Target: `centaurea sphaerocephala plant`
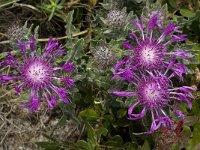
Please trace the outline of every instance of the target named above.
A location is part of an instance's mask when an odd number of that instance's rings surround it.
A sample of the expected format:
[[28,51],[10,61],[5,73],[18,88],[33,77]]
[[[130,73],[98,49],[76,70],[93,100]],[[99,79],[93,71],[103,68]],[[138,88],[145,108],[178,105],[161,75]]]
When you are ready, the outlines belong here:
[[[134,47],[130,41],[124,42],[124,47],[130,49],[133,53],[117,63],[114,67],[114,75],[113,79],[119,78],[123,81],[126,81],[130,84],[136,87],[131,91],[120,91],[114,90],[110,92],[116,95],[124,97],[131,96],[137,101],[133,104],[132,104],[128,110],[128,115],[130,120],[134,120],[139,119],[143,117],[148,113],[151,115],[152,121],[150,129],[147,133],[151,133],[153,132],[162,126],[166,128],[172,128],[173,122],[170,117],[165,110],[168,108],[173,109],[173,104],[176,102],[186,102],[190,109],[192,108],[192,104],[190,100],[194,98],[191,92],[195,89],[188,86],[174,87],[172,80],[173,77],[177,77],[183,82],[183,74],[187,74],[187,69],[183,63],[179,62],[179,58],[186,59],[190,58],[187,53],[176,48],[176,51],[173,51],[173,49],[169,49],[169,45],[173,42],[177,42],[185,40],[185,35],[181,34],[175,34],[180,32],[174,23],[170,23],[163,31],[159,31],[160,29],[156,26],[157,20],[157,15],[154,15],[148,22],[145,29],[143,26],[142,21],[139,17],[138,22],[132,21],[133,25],[137,27],[140,31],[140,35],[136,35],[132,30],[130,36],[136,43]],[[182,117],[185,115],[179,110],[173,110],[177,115],[178,117]],[[142,111],[138,114],[134,113],[135,107],[142,107]],[[158,36],[159,32],[162,34]]]
[[[173,50],[169,47],[173,45],[171,44],[175,44],[178,42],[183,41],[186,39],[186,35],[182,34],[181,33],[175,23],[171,23],[165,28],[163,30],[159,29],[157,25],[158,21],[158,15],[155,15],[151,17],[147,23],[147,25],[143,25],[143,22],[141,18],[137,18],[137,21],[131,19],[131,23],[139,30],[139,33],[136,33],[136,32],[132,30],[129,35],[130,39],[124,42],[124,48],[127,49],[131,50],[133,54],[127,63],[132,63],[139,70],[143,69],[145,70],[160,69],[165,68],[167,67],[170,60],[173,56],[176,56],[181,58],[188,59],[191,57],[187,55],[187,51],[183,51],[181,50],[177,47],[173,47]],[[135,44],[132,43],[135,42]]]
[[[74,85],[74,79],[67,77],[57,77],[56,71],[60,70],[63,71],[68,71],[70,72],[76,69],[71,62],[66,62],[63,66],[59,67],[54,67],[53,61],[55,57],[59,55],[64,54],[64,50],[62,49],[62,45],[59,45],[57,40],[53,40],[50,38],[46,44],[45,50],[42,55],[36,55],[36,46],[34,37],[29,41],[22,43],[18,38],[19,48],[21,49],[22,59],[17,59],[10,53],[7,54],[7,59],[1,62],[0,66],[4,66],[8,65],[13,68],[16,73],[15,75],[0,75],[0,80],[1,84],[3,83],[7,83],[12,80],[14,80],[14,87],[17,95],[22,91],[22,88],[25,92],[30,91],[30,101],[21,105],[24,107],[29,108],[31,112],[37,111],[40,105],[42,97],[46,100],[49,109],[53,108],[57,103],[58,96],[63,102],[67,103],[70,102],[68,89]],[[65,87],[58,87],[57,81],[62,81],[65,85]],[[30,51],[28,50],[28,46],[30,47]]]
[[[136,101],[128,110],[129,121],[130,120],[134,120],[139,119],[143,117],[148,113],[150,113],[152,119],[152,123],[150,129],[147,133],[151,133],[158,129],[161,125],[162,126],[166,128],[172,128],[173,124],[173,122],[170,118],[165,111],[166,108],[170,108],[173,109],[173,105],[172,107],[173,102],[186,102],[190,109],[192,108],[192,104],[190,100],[194,98],[192,95],[191,91],[196,90],[193,88],[188,86],[176,87],[173,86],[171,79],[174,75],[173,71],[168,77],[168,72],[163,73],[156,71],[149,72],[145,73],[137,74],[128,69],[126,69],[122,70],[128,74],[127,76],[122,76],[122,78],[127,78],[126,80],[131,84],[135,85],[135,90],[131,91],[118,91],[116,90],[112,91],[113,94],[124,97],[130,96],[136,99]],[[142,107],[142,109],[141,113],[137,114],[133,113],[136,107]],[[182,117],[185,115],[179,110],[175,110],[175,114],[176,113],[178,117]],[[182,71],[180,68],[180,72]]]

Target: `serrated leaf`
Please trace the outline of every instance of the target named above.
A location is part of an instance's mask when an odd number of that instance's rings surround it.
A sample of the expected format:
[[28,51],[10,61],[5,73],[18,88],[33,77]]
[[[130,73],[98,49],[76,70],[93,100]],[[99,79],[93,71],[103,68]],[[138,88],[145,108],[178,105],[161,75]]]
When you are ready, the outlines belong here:
[[70,11],[64,20],[66,23],[66,36],[67,34],[68,38],[72,38],[72,34],[73,34],[71,30],[72,30],[72,24],[74,11]]

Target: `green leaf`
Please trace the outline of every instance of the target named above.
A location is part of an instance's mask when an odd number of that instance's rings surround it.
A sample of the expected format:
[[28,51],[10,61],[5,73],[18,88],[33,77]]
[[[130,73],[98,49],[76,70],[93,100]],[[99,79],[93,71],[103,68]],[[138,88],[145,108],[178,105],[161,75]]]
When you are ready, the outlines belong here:
[[192,149],[190,150],[195,149],[196,145],[200,143],[200,123],[198,123],[194,125],[194,129],[192,134],[193,134],[191,139],[189,141],[187,149],[189,150]]
[[37,27],[34,29],[34,36],[37,40],[38,38],[38,34],[39,26],[35,26]]
[[71,30],[72,30],[72,24],[74,11],[70,11],[66,17],[67,18],[64,18],[65,23],[66,21],[66,35],[69,37],[67,38],[72,38],[72,34],[73,34]]
[[52,18],[53,18],[55,10],[55,7],[53,7],[51,11],[51,13],[48,19],[49,22]]
[[64,114],[56,125],[55,128],[61,127],[65,125],[67,120],[67,116],[65,115]]
[[184,126],[183,131],[182,129],[182,133],[184,137],[188,137],[189,138],[191,134],[191,130],[189,126]]
[[170,0],[168,1],[170,5],[174,8],[176,8],[176,4],[177,2],[176,1],[178,0]]
[[149,143],[146,139],[143,145],[139,150],[151,150]]
[[180,11],[181,15],[185,17],[190,18],[196,16],[194,15],[196,14],[191,11],[187,9],[180,9]]
[[111,138],[107,143],[107,145],[112,146],[122,146],[123,142],[123,140],[120,135],[116,135],[112,137]]
[[[66,125],[65,124],[65,123],[68,117],[69,116],[71,120],[75,122],[77,126],[79,123],[80,125],[80,119],[77,115],[75,111],[75,109],[76,105],[73,103],[66,104],[62,102],[61,102],[57,105],[59,105],[59,108],[60,106],[63,113],[63,115],[59,122],[58,121],[58,126]],[[67,116],[66,119],[64,116]]]
[[58,150],[58,149],[62,150],[61,147],[61,145],[56,143],[44,142],[36,142],[36,144],[42,148],[44,148],[46,150]]
[[87,142],[83,140],[79,140],[77,143],[77,145],[86,150],[92,150],[90,144],[89,146],[89,142],[88,144]]
[[197,99],[194,101],[193,100],[193,104],[192,111],[195,115],[200,116],[200,110],[199,112],[200,108],[200,99],[199,98]]
[[123,109],[121,109],[117,111],[117,114],[119,118],[121,118],[125,116],[127,112],[127,110]]
[[95,146],[97,142],[97,138],[94,128],[88,123],[86,124],[87,132],[87,137],[88,135],[87,140],[90,144]]
[[81,111],[79,114],[79,115],[83,120],[88,121],[96,121],[99,117],[99,116],[95,110],[93,109],[88,109]]
[[75,56],[76,59],[81,58],[84,54],[83,48],[84,40],[85,39],[79,39],[75,45],[74,44],[74,48],[70,58],[72,60]]
[[106,136],[108,132],[108,130],[106,128],[103,127],[99,128],[96,132],[98,142],[99,140],[100,142],[101,135]]

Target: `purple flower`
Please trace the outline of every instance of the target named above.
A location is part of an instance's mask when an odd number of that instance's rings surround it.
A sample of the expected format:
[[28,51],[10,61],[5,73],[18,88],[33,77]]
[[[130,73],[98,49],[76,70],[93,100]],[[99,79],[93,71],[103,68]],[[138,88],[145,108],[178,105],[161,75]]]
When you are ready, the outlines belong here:
[[[132,61],[128,61],[125,63],[130,63],[135,65],[136,67],[137,65],[138,70],[145,69],[143,70],[161,69],[167,67],[168,63],[169,60],[174,56],[181,57],[185,59],[189,58],[186,51],[181,51],[180,49],[176,48],[169,48],[169,46],[173,46],[170,44],[173,43],[183,41],[186,39],[184,34],[180,34],[180,32],[175,24],[176,23],[170,23],[165,29],[161,30],[158,26],[158,17],[160,17],[156,14],[155,13],[148,21],[146,25],[144,25],[142,20],[139,17],[137,21],[131,20],[132,24],[139,30],[139,34],[138,32],[131,31],[129,35],[130,39],[125,41],[123,45],[125,49],[127,49],[131,50],[133,54],[131,57],[133,57]],[[174,49],[177,51],[169,51],[169,49]],[[135,44],[132,43],[135,42]]]
[[[173,122],[164,110],[168,107],[173,108],[169,105],[171,105],[171,101],[175,101],[182,102],[180,101],[187,103],[190,109],[191,109],[192,105],[191,101],[189,100],[194,98],[192,95],[191,91],[195,90],[195,89],[187,86],[177,87],[179,88],[174,88],[171,81],[171,76],[168,77],[167,75],[157,71],[152,71],[154,72],[148,72],[148,74],[144,75],[144,74],[140,76],[135,74],[134,80],[133,78],[131,82],[132,84],[133,82],[135,86],[136,84],[136,90],[130,92],[124,91],[112,91],[112,93],[118,96],[125,97],[129,96],[133,97],[137,99],[135,103],[128,109],[128,112],[129,120],[134,120],[139,119],[143,117],[148,113],[150,113],[152,119],[152,123],[150,129],[148,133],[151,133],[158,129],[161,125],[162,126],[166,128],[171,128],[173,124]],[[136,107],[142,107],[142,111],[138,114],[134,113],[134,111]],[[176,110],[176,115],[177,113],[180,118],[184,116],[182,112],[180,110]]]
[[[33,36],[32,40],[23,43],[18,39],[20,49],[23,57],[23,61],[15,59],[11,53],[8,52],[7,59],[0,63],[0,66],[8,65],[14,68],[17,73],[16,75],[0,75],[0,83],[5,83],[15,79],[21,81],[20,85],[14,83],[14,89],[16,90],[16,94],[19,94],[22,90],[22,89],[26,90],[30,90],[31,94],[30,97],[30,101],[21,105],[24,107],[29,108],[31,112],[37,111],[39,107],[41,102],[40,102],[43,97],[46,101],[49,109],[53,108],[57,103],[57,98],[59,97],[62,101],[66,103],[70,102],[68,89],[74,86],[74,80],[68,77],[62,78],[56,77],[55,70],[61,70],[72,71],[76,69],[71,62],[65,62],[67,63],[60,67],[53,67],[53,60],[57,55],[65,53],[62,49],[62,45],[59,45],[57,40],[53,40],[50,38],[46,45],[44,53],[40,56],[36,56],[35,47],[35,40]],[[56,82],[61,81],[65,83],[65,88],[58,88]],[[27,48],[28,44],[30,47],[30,52]],[[56,96],[55,97],[56,93],[58,97]]]
[[[184,102],[188,105],[191,110],[192,104],[190,100],[194,98],[191,92],[196,89],[187,86],[177,87],[173,87],[172,77],[178,77],[183,82],[183,74],[187,74],[187,70],[184,64],[180,62],[178,58],[186,59],[186,60],[190,58],[187,53],[187,51],[182,51],[176,47],[169,45],[173,42],[179,42],[185,40],[185,35],[181,34],[177,34],[180,32],[174,23],[170,23],[164,30],[157,26],[158,22],[158,15],[153,15],[149,20],[145,26],[139,17],[137,21],[131,20],[132,24],[139,29],[140,33],[139,37],[136,32],[131,31],[129,35],[131,39],[135,40],[135,45],[132,45],[133,41],[125,40],[123,47],[129,49],[133,53],[117,63],[114,67],[114,75],[113,79],[120,78],[123,82],[124,80],[130,84],[135,86],[134,91],[110,91],[115,95],[123,97],[134,97],[137,101],[129,107],[128,111],[128,115],[130,120],[135,120],[144,117],[148,112],[152,119],[151,127],[148,133],[152,133],[153,132],[162,126],[166,128],[172,128],[173,122],[165,111],[166,108],[172,108],[173,101]],[[178,117],[182,117],[185,115],[179,110],[174,110]],[[134,113],[136,107],[142,107],[141,113]],[[171,49],[175,49],[175,51],[171,51]]]

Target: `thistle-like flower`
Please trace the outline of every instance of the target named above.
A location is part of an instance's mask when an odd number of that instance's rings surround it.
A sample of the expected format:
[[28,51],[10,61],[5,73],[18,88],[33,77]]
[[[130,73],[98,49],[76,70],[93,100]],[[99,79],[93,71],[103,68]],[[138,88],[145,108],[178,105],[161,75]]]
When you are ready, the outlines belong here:
[[[192,95],[191,91],[196,90],[188,86],[176,87],[173,86],[172,79],[174,77],[179,77],[182,82],[183,80],[183,74],[187,73],[187,70],[184,64],[178,61],[178,57],[182,57],[183,59],[187,59],[191,58],[187,54],[187,52],[181,51],[177,48],[175,52],[171,51],[172,47],[169,49],[169,45],[173,42],[177,42],[185,40],[185,34],[178,35],[179,32],[177,28],[174,23],[170,23],[160,34],[159,28],[157,28],[157,15],[155,15],[148,21],[147,25],[143,26],[142,20],[138,18],[138,22],[132,21],[133,25],[137,27],[141,34],[141,38],[132,31],[129,36],[135,41],[136,41],[136,45],[134,46],[128,41],[124,42],[124,47],[130,49],[134,55],[127,56],[123,60],[118,62],[114,67],[114,75],[113,79],[119,78],[123,81],[126,80],[130,85],[134,85],[135,89],[132,91],[112,91],[112,93],[118,96],[129,96],[134,97],[136,101],[128,110],[129,120],[135,120],[144,117],[147,112],[151,114],[152,122],[150,129],[148,133],[151,133],[158,129],[161,126],[168,128],[172,128],[173,122],[165,111],[165,109],[169,107],[171,110],[173,107],[173,103],[182,101],[188,104],[189,108],[192,109],[192,104],[190,100],[194,98]],[[143,107],[141,113],[136,114],[132,111],[138,106]],[[185,115],[179,110],[174,109],[174,111],[178,117],[182,117]]]
[[[141,74],[134,73],[134,66],[132,69],[130,65],[130,67],[125,69],[121,69],[121,72],[123,72],[123,76],[119,73],[114,76],[115,79],[118,76],[126,80],[131,84],[135,85],[136,89],[133,91],[128,92],[126,91],[112,91],[112,93],[118,96],[130,96],[136,98],[136,102],[128,109],[128,113],[129,117],[128,119],[133,120],[139,119],[145,116],[146,112],[151,114],[152,122],[150,129],[148,133],[151,133],[158,129],[161,125],[162,126],[166,128],[172,128],[173,124],[173,122],[170,118],[165,111],[166,108],[173,108],[172,103],[175,102],[182,102],[180,101],[187,103],[190,109],[192,108],[192,104],[190,100],[194,98],[191,93],[191,91],[195,90],[194,88],[187,86],[177,87],[173,87],[173,85],[171,79],[175,74],[176,73],[173,73],[169,74],[168,69],[163,73],[162,73],[158,71],[151,71],[153,72],[148,71],[148,73],[142,72],[141,73]],[[136,107],[141,107],[139,106],[143,107],[141,113],[137,114],[133,112]],[[178,117],[184,117],[184,114],[179,110],[174,110]],[[183,73],[185,68],[175,68],[180,71],[178,72],[181,74]],[[169,68],[173,66],[176,66],[178,64],[172,64],[172,61],[168,67]],[[126,71],[126,76],[125,74]]]
[[[35,46],[35,40],[33,37],[32,40],[22,43],[18,38],[19,47],[23,56],[23,60],[18,60],[10,53],[7,54],[7,59],[1,62],[0,66],[8,65],[14,68],[17,73],[14,75],[0,75],[0,83],[6,83],[12,80],[20,81],[20,84],[18,85],[19,82],[16,82],[14,87],[16,91],[16,94],[19,94],[23,89],[27,91],[30,89],[30,101],[22,105],[23,107],[30,108],[30,111],[33,112],[38,110],[42,96],[44,96],[47,103],[49,109],[53,108],[57,103],[57,96],[54,95],[57,94],[62,101],[66,103],[70,102],[68,89],[74,85],[74,80],[68,77],[60,78],[62,77],[56,77],[55,71],[59,70],[72,71],[76,68],[69,62],[60,67],[54,67],[52,62],[55,57],[59,55],[64,53],[62,46],[57,43],[59,42],[50,38],[47,43],[43,55],[36,55]],[[63,82],[67,85],[65,89],[57,86],[56,82],[58,80]],[[27,46],[30,46],[30,52],[28,51]]]
[[115,10],[110,10],[108,14],[107,15],[106,21],[109,26],[115,28],[119,28],[123,27],[123,26],[125,23],[127,19],[127,16],[126,9],[121,10],[113,9]]
[[104,44],[102,44],[98,46],[93,49],[94,62],[100,70],[101,69],[105,69],[112,65],[113,64],[114,64],[115,59],[115,55],[113,51],[113,49],[109,48],[108,45]]
[[[185,59],[191,58],[187,55],[187,51],[181,51],[178,47],[174,47],[170,43],[183,41],[186,39],[184,34],[179,34],[180,32],[175,24],[176,23],[171,23],[163,30],[161,30],[157,27],[158,15],[153,15],[149,20],[147,24],[148,25],[143,26],[143,22],[139,17],[137,22],[133,20],[131,21],[133,25],[139,29],[140,33],[138,36],[134,31],[131,31],[130,36],[131,40],[126,40],[124,44],[124,48],[129,49],[131,50],[133,54],[132,58],[133,59],[126,63],[130,63],[135,64],[134,66],[139,70],[143,69],[147,70],[158,69],[166,68],[167,67],[169,62],[172,58],[174,56],[181,57]],[[133,40],[135,43],[135,45],[132,44]],[[172,51],[171,49],[175,49],[175,52],[174,50]],[[169,48],[170,46],[172,47],[174,48]]]

